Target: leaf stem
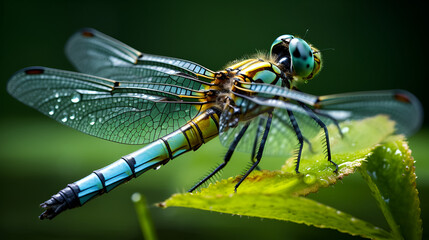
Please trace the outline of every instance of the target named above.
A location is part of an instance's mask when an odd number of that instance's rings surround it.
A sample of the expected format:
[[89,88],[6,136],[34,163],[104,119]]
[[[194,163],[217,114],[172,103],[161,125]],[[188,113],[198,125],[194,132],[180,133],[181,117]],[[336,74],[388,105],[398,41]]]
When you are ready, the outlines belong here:
[[148,240],[155,240],[157,239],[156,234],[151,217],[150,216],[149,210],[148,210],[146,201],[143,195],[137,192],[131,196],[131,200],[133,201],[137,215],[140,224],[141,232],[142,230],[143,239]]

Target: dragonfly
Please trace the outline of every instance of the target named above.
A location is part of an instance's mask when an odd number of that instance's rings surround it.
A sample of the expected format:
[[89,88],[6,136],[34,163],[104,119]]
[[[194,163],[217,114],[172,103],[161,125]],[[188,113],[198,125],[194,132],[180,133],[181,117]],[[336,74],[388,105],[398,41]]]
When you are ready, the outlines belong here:
[[7,90],[13,97],[63,124],[95,137],[125,144],[148,144],[143,147],[67,186],[41,205],[45,211],[40,215],[39,219],[51,219],[67,209],[78,207],[151,169],[157,169],[186,152],[199,149],[202,145],[218,136],[220,141],[227,151],[221,164],[188,191],[194,191],[205,183],[226,166],[236,150],[250,153],[251,166],[240,179],[235,187],[235,191],[251,172],[258,168],[262,155],[287,156],[296,153],[296,173],[300,173],[299,166],[303,144],[312,145],[308,139],[322,132],[326,161],[336,173],[339,166],[332,160],[327,125],[334,124],[341,133],[339,123],[348,120],[362,119],[380,114],[387,115],[396,122],[397,132],[409,135],[418,130],[422,121],[422,109],[419,100],[412,94],[404,90],[391,90],[345,93],[322,96],[312,95],[299,91],[297,83],[311,81],[319,72],[322,65],[321,52],[303,39],[290,35],[282,35],[273,41],[268,56],[260,55],[233,63],[221,71],[213,71],[191,61],[143,53],[94,29],[81,29],[71,36],[66,45],[66,55],[79,72],[74,72],[42,67],[29,67],[16,72],[8,81]]

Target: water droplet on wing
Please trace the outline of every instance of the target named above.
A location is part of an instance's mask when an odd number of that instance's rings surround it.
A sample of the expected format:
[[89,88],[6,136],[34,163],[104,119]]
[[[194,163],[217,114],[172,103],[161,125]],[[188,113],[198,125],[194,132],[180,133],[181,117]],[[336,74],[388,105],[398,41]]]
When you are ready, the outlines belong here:
[[81,95],[78,93],[76,92],[72,94],[71,97],[71,102],[76,103],[80,102],[81,98]]
[[95,116],[91,115],[89,115],[89,123],[91,126],[95,124],[96,119]]

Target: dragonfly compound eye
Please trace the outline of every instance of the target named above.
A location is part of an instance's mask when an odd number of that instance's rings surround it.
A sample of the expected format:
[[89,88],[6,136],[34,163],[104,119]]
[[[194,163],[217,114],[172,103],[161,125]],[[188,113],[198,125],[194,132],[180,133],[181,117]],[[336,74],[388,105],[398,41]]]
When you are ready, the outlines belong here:
[[313,53],[313,49],[303,40],[298,38],[295,38],[290,41],[289,47],[289,51],[291,56],[292,67],[293,73],[297,78],[302,79],[309,79],[310,75],[312,77],[313,70],[315,66],[315,61]]
[[283,35],[279,37],[272,43],[270,52],[271,56],[271,57],[282,70],[283,71],[288,74],[292,74],[291,59],[291,58],[289,50],[289,45],[292,39],[294,39],[294,36],[290,35]]

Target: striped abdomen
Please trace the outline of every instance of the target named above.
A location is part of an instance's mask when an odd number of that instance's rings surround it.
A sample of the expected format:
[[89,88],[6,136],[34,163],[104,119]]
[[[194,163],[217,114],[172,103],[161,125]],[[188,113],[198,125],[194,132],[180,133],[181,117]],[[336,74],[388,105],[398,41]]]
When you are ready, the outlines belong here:
[[86,177],[69,185],[58,193],[54,195],[47,201],[40,205],[47,210],[39,216],[42,219],[46,218],[51,219],[63,211],[67,209],[81,206],[90,200],[102,194],[110,191],[121,184],[126,182],[133,178],[138,176],[150,169],[153,169],[166,163],[170,160],[188,151],[198,149],[201,145],[217,136],[219,132],[219,110],[215,108],[210,108],[179,129],[151,143],[137,151],[123,157],[119,160],[101,169],[95,171]]

